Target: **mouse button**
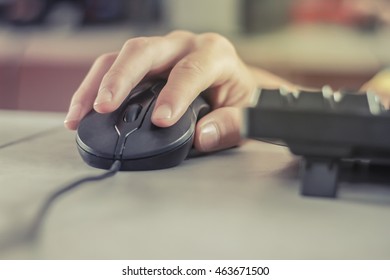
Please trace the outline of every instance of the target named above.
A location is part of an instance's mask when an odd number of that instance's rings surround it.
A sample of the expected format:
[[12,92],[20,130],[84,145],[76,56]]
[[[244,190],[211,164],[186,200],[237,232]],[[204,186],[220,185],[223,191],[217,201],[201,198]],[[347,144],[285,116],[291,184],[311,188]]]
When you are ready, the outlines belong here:
[[144,122],[141,128],[127,137],[123,154],[123,159],[133,159],[153,156],[174,150],[175,148],[184,144],[194,135],[195,125],[193,114],[188,109],[185,114],[177,123],[172,126],[164,128],[158,127],[149,122]]
[[112,115],[106,114],[99,114],[93,111],[82,120],[77,131],[77,142],[82,149],[94,155],[108,158],[112,158],[114,153],[115,145],[118,140],[118,135],[115,129],[114,125],[115,121]]
[[127,135],[139,127],[142,123],[146,114],[148,113],[148,108],[152,107],[152,104],[155,99],[154,94],[149,90],[143,94],[134,96],[129,100],[131,101],[126,104],[126,108],[122,110],[122,112],[117,121],[115,125],[117,129],[119,134],[123,135]]
[[118,137],[116,133],[107,133],[109,134],[98,135],[100,136],[94,135],[87,135],[77,134],[77,143],[80,147],[80,148],[89,153],[99,157],[108,158],[114,158],[115,150],[115,144],[118,140]]
[[151,90],[151,86],[153,86],[149,83],[142,83],[137,85],[134,89],[130,91],[128,95],[119,107],[118,107],[117,111],[123,113],[127,109],[129,105],[137,103],[142,104],[147,101],[154,98],[154,94]]
[[146,91],[151,88],[153,84],[150,82],[140,82],[142,83],[138,83],[131,92],[132,95],[140,94],[141,93],[145,91]]
[[166,83],[162,81],[160,82],[159,82],[154,85],[153,86],[151,89],[152,92],[157,96],[158,96],[162,89],[165,85]]
[[128,112],[129,113],[129,117],[133,116],[133,115],[137,117],[141,113],[143,109],[148,108],[150,104],[154,101],[155,97],[154,93],[150,90],[146,90],[146,91],[133,95],[125,102],[123,110],[121,110],[124,114],[124,120]]
[[137,103],[138,104],[131,104],[127,109],[125,112],[124,117],[124,121],[127,122],[133,122],[137,119],[141,112],[143,107],[142,105]]
[[132,104],[136,103],[144,105],[144,103],[148,103],[154,99],[155,98],[155,94],[153,92],[150,88],[148,88],[143,91],[133,95],[132,96],[128,103],[128,104]]
[[202,96],[198,96],[193,102],[190,106],[192,109],[196,117],[197,122],[198,121],[211,111],[211,107],[210,106],[205,100]]
[[100,114],[92,110],[92,111],[87,114],[81,121],[79,125],[78,132],[84,134],[88,134],[88,135],[96,133],[96,131],[100,131],[108,129],[113,126],[114,122],[115,124],[115,119],[112,115],[108,114]]

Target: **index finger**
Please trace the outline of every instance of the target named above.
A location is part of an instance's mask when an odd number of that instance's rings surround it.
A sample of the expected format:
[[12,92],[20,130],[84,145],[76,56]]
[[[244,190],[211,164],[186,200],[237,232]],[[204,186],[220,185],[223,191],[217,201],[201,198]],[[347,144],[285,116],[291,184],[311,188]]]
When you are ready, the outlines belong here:
[[114,53],[110,53],[101,56],[94,62],[91,68],[77,90],[76,91],[73,96],[70,103],[68,113],[64,121],[64,125],[69,129],[73,130],[77,128],[80,121],[92,108],[102,78],[115,60],[118,54]]

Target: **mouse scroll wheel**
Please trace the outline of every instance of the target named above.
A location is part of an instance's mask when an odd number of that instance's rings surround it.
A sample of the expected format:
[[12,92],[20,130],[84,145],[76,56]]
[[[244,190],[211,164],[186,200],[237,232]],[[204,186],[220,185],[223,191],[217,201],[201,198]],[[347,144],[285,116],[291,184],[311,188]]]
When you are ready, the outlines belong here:
[[124,116],[124,121],[127,122],[133,122],[137,119],[139,115],[142,110],[142,105],[140,104],[131,104],[127,109]]

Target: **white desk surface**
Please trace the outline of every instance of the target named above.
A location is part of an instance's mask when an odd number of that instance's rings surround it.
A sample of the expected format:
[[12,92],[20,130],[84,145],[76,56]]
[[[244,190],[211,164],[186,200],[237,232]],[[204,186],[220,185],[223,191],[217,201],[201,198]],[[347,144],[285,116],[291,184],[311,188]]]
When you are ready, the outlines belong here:
[[[337,199],[326,199],[302,197],[299,193],[298,163],[284,147],[253,141],[249,141],[241,147],[199,158],[187,160],[179,166],[168,170],[137,172],[122,172],[103,181],[86,184],[58,199],[48,213],[41,229],[40,239],[32,244],[19,243],[0,250],[0,259],[390,259],[390,188],[385,186],[360,184],[342,184]],[[0,244],[6,240],[12,232],[30,223],[49,194],[75,179],[104,172],[86,165],[78,154],[74,140],[75,134],[62,128],[63,114],[0,111]]]

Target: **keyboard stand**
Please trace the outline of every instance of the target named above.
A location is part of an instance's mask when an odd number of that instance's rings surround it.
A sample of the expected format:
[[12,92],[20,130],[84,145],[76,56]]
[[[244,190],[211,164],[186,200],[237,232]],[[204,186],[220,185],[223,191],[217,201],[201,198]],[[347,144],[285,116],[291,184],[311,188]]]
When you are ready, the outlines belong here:
[[318,158],[304,157],[302,161],[302,177],[301,194],[305,196],[309,196],[326,197],[332,198],[336,197],[337,189],[338,185],[339,165],[339,161],[337,160],[325,158]]

